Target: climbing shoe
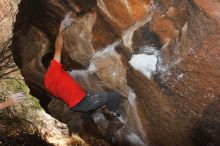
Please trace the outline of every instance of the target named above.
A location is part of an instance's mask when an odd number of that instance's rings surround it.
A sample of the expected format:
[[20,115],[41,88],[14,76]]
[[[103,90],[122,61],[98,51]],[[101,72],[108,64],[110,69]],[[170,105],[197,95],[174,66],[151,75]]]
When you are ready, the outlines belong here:
[[104,111],[107,116],[111,118],[115,118],[120,116],[120,115],[119,111],[116,111],[110,110],[106,108],[105,107]]

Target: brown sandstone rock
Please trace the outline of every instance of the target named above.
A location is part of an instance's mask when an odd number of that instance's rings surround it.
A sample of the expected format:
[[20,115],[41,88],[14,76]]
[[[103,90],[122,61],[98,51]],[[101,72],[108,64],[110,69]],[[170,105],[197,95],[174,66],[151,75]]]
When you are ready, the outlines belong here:
[[64,31],[64,39],[65,49],[70,56],[70,58],[72,58],[81,64],[85,66],[88,66],[90,60],[94,54],[94,50],[92,44],[91,45],[92,39],[91,41],[92,35],[93,34],[91,34],[94,23],[96,20],[96,11],[89,13],[86,14],[82,17],[78,19],[76,18],[73,23],[69,28]]
[[117,42],[110,46],[108,46],[104,49],[106,50],[102,50],[96,53],[91,61],[90,70],[94,71],[101,80],[110,88],[117,91],[123,95],[126,96],[128,95],[127,87],[126,72],[126,68],[123,63],[120,55],[114,49],[114,47],[119,43]]
[[98,9],[104,18],[111,26],[114,31],[119,35],[123,32],[128,28],[147,15],[149,15],[151,5],[150,2],[152,1],[148,0],[144,1],[140,0],[115,0],[111,1],[105,0],[97,0],[97,3]]
[[[62,2],[50,0],[46,1],[22,0],[15,25],[13,46],[14,58],[21,69],[23,75],[33,94],[40,99],[45,108],[49,104],[49,109],[52,115],[64,122],[69,124],[69,128],[82,134],[87,133],[101,137],[114,145],[127,145],[186,146],[198,145],[203,146],[208,144],[219,145],[218,136],[220,123],[219,118],[218,100],[220,93],[219,85],[220,81],[220,57],[219,8],[220,2],[213,0],[208,1],[200,0],[178,0],[174,1],[168,0],[153,1],[145,0],[115,0],[111,1],[103,0],[91,1],[79,0]],[[116,90],[123,96],[121,104],[122,116],[118,119],[110,120],[104,116],[102,108],[87,114],[73,113],[60,100],[47,98],[43,85],[43,75],[45,71],[41,63],[41,57],[48,51],[53,51],[53,46],[58,27],[65,14],[71,10],[76,14],[72,17],[76,20],[64,33],[64,41],[63,64],[68,70],[77,69],[84,69],[79,71],[72,71],[71,76],[78,80],[86,90],[92,93],[97,93],[107,90]],[[135,55],[141,55],[145,59],[139,61],[135,66],[131,62]],[[143,67],[138,68],[139,64]]]

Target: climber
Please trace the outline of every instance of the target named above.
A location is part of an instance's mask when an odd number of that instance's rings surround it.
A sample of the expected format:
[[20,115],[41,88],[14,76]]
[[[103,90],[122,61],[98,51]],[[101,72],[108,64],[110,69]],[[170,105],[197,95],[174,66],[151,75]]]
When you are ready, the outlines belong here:
[[48,57],[51,56],[47,54],[42,58],[42,62],[47,71],[45,75],[45,87],[48,92],[54,96],[63,100],[68,106],[71,110],[79,112],[87,112],[96,109],[100,107],[105,107],[104,112],[107,116],[112,118],[120,116],[119,109],[119,105],[120,95],[116,92],[106,92],[98,94],[92,95],[86,93],[78,83],[62,68],[61,59],[62,50],[63,46],[63,33],[64,29],[70,26],[73,20],[68,16],[70,14],[67,14],[64,20],[61,22],[59,30],[56,38],[55,45],[55,52],[53,57]]
[[7,98],[5,102],[0,103],[0,110],[2,110],[6,108],[14,105],[22,101],[23,101],[24,98],[22,97],[24,97],[22,92],[18,92],[20,93],[12,94]]

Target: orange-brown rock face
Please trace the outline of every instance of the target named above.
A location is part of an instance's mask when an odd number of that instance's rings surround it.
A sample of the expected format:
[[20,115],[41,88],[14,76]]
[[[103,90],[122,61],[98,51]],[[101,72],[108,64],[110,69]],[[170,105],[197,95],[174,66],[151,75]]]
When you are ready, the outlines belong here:
[[97,2],[98,10],[111,27],[115,30],[115,32],[120,34],[121,33],[123,32],[138,21],[139,21],[150,14],[150,6],[151,8],[150,0],[142,1],[144,0],[121,0],[115,1],[117,0],[112,1],[104,0],[97,0]]
[[[219,137],[220,133],[220,105],[219,101],[220,91],[220,29],[219,24],[220,2],[213,0],[208,1],[202,0],[119,0],[82,0],[64,1],[22,0],[20,4],[14,31],[13,46],[14,57],[33,94],[40,99],[42,106],[50,111],[51,115],[68,124],[70,129],[83,135],[96,135],[115,145],[146,146],[194,146],[220,145]],[[63,102],[54,98],[50,99],[46,94],[43,83],[43,77],[45,71],[40,59],[48,52],[53,52],[55,38],[60,22],[68,11],[73,11],[73,23],[64,32],[64,48],[62,58],[65,69],[71,70],[70,75],[78,81],[88,92],[97,93],[107,90],[115,90],[121,94],[121,117],[111,120],[105,117],[101,108],[88,114],[72,113]],[[79,69],[78,72],[72,69]]]

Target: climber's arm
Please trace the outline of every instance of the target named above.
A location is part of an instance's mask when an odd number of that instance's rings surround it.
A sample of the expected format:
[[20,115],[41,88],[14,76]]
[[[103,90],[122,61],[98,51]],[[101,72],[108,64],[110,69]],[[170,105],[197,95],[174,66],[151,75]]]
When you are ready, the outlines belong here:
[[73,21],[73,18],[70,18],[72,14],[72,12],[68,12],[65,16],[64,20],[60,23],[60,26],[59,31],[56,38],[55,47],[55,52],[54,56],[53,60],[54,58],[57,62],[61,62],[61,57],[63,46],[63,30],[70,26]]
[[5,102],[0,103],[0,110],[4,109],[11,106],[16,104],[17,103],[22,101],[23,99],[23,93],[22,92],[18,92],[20,93],[13,94],[8,97],[10,98],[7,98]]
[[54,57],[53,60],[54,58],[57,62],[61,62],[61,57],[63,45],[63,36],[64,24],[61,22],[59,30],[56,38],[55,45],[55,52]]

